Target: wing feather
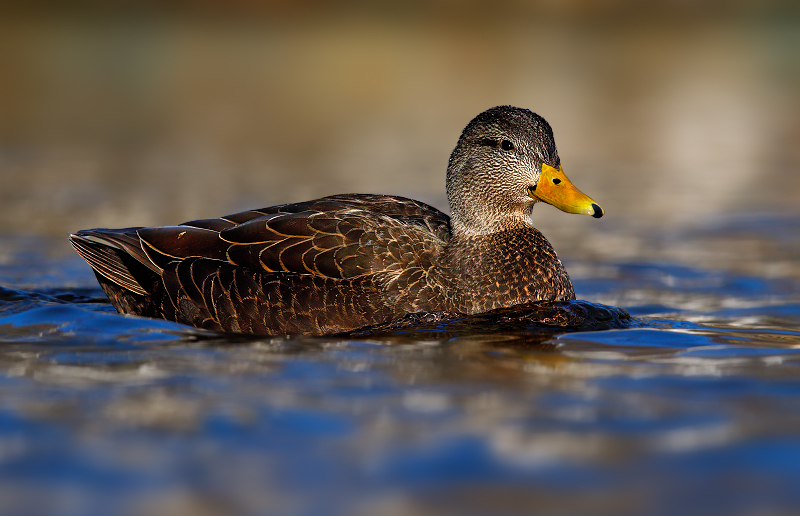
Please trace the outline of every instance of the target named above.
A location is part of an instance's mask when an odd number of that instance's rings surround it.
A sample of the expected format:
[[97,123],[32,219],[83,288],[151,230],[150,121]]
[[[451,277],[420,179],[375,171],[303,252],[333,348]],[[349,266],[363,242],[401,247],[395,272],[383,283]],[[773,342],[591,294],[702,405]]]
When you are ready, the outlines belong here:
[[143,244],[142,248],[151,262],[162,269],[172,261],[184,259],[190,257],[203,257],[221,260],[226,259],[227,245],[220,241],[218,232],[213,230],[180,225],[182,226],[168,226],[149,228],[145,228],[138,230],[139,237]]
[[[83,231],[71,237],[74,246],[99,274],[137,296],[160,296],[161,312],[179,322],[215,330],[261,333],[331,333],[384,322],[414,310],[424,301],[440,297],[441,285],[428,284],[429,274],[450,235],[449,217],[428,205],[400,197],[361,195],[346,195],[241,212],[216,219],[199,219],[176,226]],[[138,279],[144,269],[149,284]],[[153,295],[151,288],[163,289]]]

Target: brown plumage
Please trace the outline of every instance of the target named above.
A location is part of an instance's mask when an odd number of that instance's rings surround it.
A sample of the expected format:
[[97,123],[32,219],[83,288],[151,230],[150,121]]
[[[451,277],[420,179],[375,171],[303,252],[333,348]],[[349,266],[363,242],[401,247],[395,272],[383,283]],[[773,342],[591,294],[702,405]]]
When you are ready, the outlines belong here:
[[[452,218],[426,204],[403,197],[349,194],[243,212],[215,219],[204,219],[168,227],[84,230],[70,236],[71,244],[95,271],[99,283],[119,312],[154,317],[219,331],[266,334],[330,334],[390,322],[413,312],[440,312],[473,314],[533,301],[575,299],[570,279],[549,242],[529,223],[532,206],[541,199],[568,211],[602,215],[600,208],[585,196],[567,202],[536,190],[545,173],[559,173],[560,163],[550,127],[538,114],[505,105],[480,114],[465,129],[448,163],[447,188]],[[561,175],[568,188],[557,192],[583,196]],[[561,179],[551,181],[560,188]]]

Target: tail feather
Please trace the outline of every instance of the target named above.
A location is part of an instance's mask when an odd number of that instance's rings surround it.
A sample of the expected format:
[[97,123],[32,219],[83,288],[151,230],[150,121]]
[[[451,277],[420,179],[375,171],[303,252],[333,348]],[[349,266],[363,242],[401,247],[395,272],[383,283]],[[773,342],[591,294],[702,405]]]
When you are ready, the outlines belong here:
[[148,269],[158,275],[161,270],[150,261],[142,249],[140,241],[136,231],[141,228],[127,228],[123,229],[97,229],[80,231],[69,236],[71,243],[81,257],[88,262],[97,273],[112,282],[139,295],[146,295],[150,293],[142,283],[147,285],[153,282],[144,281],[146,276],[150,276]]

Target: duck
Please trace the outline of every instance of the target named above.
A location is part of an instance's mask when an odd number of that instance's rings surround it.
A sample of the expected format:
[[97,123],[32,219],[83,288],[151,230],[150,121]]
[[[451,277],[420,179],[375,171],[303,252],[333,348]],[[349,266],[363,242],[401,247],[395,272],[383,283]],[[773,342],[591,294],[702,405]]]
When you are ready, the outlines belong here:
[[450,156],[445,176],[450,216],[421,201],[393,195],[346,194],[240,212],[217,218],[195,220],[174,226],[84,229],[69,236],[70,243],[91,268],[112,305],[121,313],[163,319],[212,331],[265,335],[331,335],[389,323],[412,314],[431,312],[472,315],[534,302],[575,300],[575,293],[567,271],[545,236],[532,225],[532,208],[541,201],[568,213],[603,217],[602,207],[575,187],[563,172],[550,124],[531,110],[506,105],[494,107],[477,115],[464,128]]

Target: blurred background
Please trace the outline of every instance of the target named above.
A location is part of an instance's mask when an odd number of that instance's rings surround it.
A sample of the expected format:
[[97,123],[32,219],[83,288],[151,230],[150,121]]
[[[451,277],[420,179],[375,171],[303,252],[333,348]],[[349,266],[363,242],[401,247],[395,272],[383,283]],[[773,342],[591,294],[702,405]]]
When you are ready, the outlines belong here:
[[398,194],[417,198],[445,210],[444,175],[447,159],[463,126],[479,112],[494,105],[511,104],[535,110],[551,123],[567,175],[607,210],[604,220],[567,216],[548,206],[537,206],[533,219],[562,253],[635,254],[635,242],[620,242],[620,228],[685,228],[713,218],[752,212],[796,212],[800,194],[800,13],[797,2],[780,0],[691,1],[665,0],[644,3],[631,0],[366,2],[219,0],[149,2],[4,2],[0,24],[0,232],[58,236],[82,228],[172,224],[241,210],[347,192]]

